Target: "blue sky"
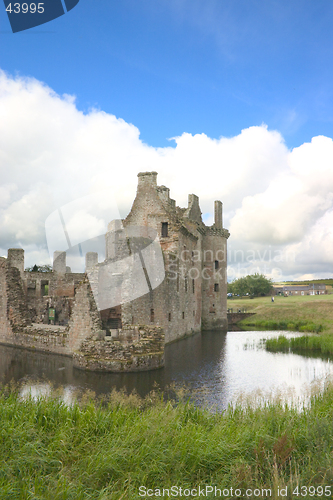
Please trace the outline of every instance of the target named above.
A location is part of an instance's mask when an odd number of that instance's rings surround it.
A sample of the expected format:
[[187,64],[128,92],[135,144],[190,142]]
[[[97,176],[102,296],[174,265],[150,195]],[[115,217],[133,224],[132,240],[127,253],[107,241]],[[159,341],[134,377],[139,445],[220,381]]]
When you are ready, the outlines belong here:
[[298,146],[318,134],[332,136],[333,126],[332,82],[333,78],[332,51],[332,29],[333,3],[325,1],[293,0],[289,1],[253,0],[124,0],[117,2],[106,0],[80,0],[79,4],[69,13],[45,25],[12,35],[4,8],[0,9],[1,36],[0,63],[2,69],[14,75],[32,76],[46,83],[56,92],[76,95],[78,109],[85,111],[95,106],[139,127],[142,141],[154,146],[168,145],[167,139],[188,132],[194,134],[203,132],[211,137],[232,136],[247,127],[264,123],[282,133],[288,147]]
[[[159,184],[166,184],[179,205],[186,206],[188,193],[199,194],[204,220],[211,224],[214,199],[224,201],[224,223],[231,233],[229,242],[230,278],[257,271],[277,279],[333,276],[333,29],[333,3],[321,0],[124,0],[120,2],[105,0],[80,0],[79,4],[63,16],[39,27],[13,34],[4,7],[0,6],[0,255],[5,255],[8,247],[26,248],[26,264],[45,263],[48,257],[45,235],[45,220],[57,207],[111,185],[122,217],[128,213],[135,194],[137,172],[157,169]],[[102,221],[91,219],[97,227]]]

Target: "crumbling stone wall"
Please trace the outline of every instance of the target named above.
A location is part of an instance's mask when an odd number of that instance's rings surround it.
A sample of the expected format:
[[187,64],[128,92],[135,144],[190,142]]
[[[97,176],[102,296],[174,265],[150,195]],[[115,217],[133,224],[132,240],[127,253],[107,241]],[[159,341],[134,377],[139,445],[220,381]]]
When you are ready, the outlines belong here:
[[26,326],[32,322],[27,309],[27,305],[20,273],[18,269],[14,267],[10,267],[7,263],[6,276],[6,284],[8,301],[7,306],[7,310],[8,318],[14,331],[18,328]]
[[[48,307],[55,307],[56,311],[56,323],[62,325],[67,325],[71,313],[71,309],[75,293],[75,289],[78,285],[85,277],[85,273],[73,273],[59,274],[56,272],[25,272],[21,274],[23,281],[23,288],[25,293],[29,314],[32,322],[48,324]],[[45,284],[48,288],[47,295],[45,291]]]
[[[56,352],[74,355],[78,366],[89,369],[134,370],[153,368],[163,365],[163,352],[160,335],[150,335],[149,342],[144,335],[144,329],[139,333],[132,325],[143,325],[147,328],[161,328],[165,334],[162,340],[168,343],[201,330],[227,327],[227,307],[226,250],[229,233],[223,226],[221,201],[215,201],[215,223],[209,228],[202,221],[199,199],[195,194],[189,195],[187,208],[176,207],[175,200],[171,199],[169,189],[164,186],[157,186],[157,172],[144,172],[139,174],[137,194],[130,212],[124,221],[111,221],[106,236],[106,260],[99,264],[97,254],[91,251],[86,257],[86,274],[71,272],[66,266],[66,252],[55,252],[53,273],[24,272],[24,253],[22,249],[11,249],[8,253],[8,263],[4,258],[0,263],[0,288],[5,290],[0,300],[0,341]],[[165,279],[154,272],[158,261],[155,251],[145,253],[154,239],[151,234],[155,230],[158,234],[163,252]],[[47,327],[49,307],[56,309],[56,323],[68,327],[62,330]],[[115,327],[123,326],[117,340],[114,334],[105,339]],[[42,325],[30,327],[31,321]],[[136,227],[144,229],[135,234]],[[161,283],[155,289],[152,284]],[[132,328],[130,336],[126,328]]]
[[35,350],[39,350],[55,354],[70,355],[72,354],[68,342],[68,328],[54,325],[35,324],[13,332],[10,344],[21,347]]
[[115,337],[108,337],[98,340],[89,339],[84,342],[79,351],[74,353],[73,358],[75,367],[88,370],[99,371],[127,372],[151,370],[164,366],[164,345],[165,341],[164,336],[163,329],[157,326],[137,325],[135,326],[127,326],[120,330]]
[[99,334],[102,330],[102,324],[90,286],[89,282],[86,278],[83,283],[77,288],[71,317],[69,323],[69,347],[72,353],[79,349],[84,340],[99,336]]
[[0,258],[0,343],[53,353],[74,356],[74,365],[79,368],[92,370],[115,371],[132,371],[147,370],[164,366],[164,333],[159,327],[148,328],[144,326],[132,327],[126,327],[120,331],[112,329],[112,336],[106,337],[102,327],[101,318],[95,302],[87,277],[76,287],[75,298],[57,297],[43,297],[47,305],[59,307],[59,301],[72,301],[72,312],[68,326],[51,325],[31,323],[20,271],[16,267],[11,267],[6,258]]
[[0,342],[6,342],[7,339],[10,338],[12,330],[11,329],[11,325],[8,318],[8,305],[7,282],[7,259],[0,257]]

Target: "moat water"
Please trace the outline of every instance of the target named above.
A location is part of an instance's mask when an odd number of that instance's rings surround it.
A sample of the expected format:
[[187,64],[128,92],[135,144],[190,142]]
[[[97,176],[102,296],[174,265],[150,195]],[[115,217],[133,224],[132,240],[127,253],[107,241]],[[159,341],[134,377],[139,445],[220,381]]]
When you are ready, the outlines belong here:
[[333,360],[309,357],[288,353],[272,353],[265,351],[260,343],[261,339],[275,337],[282,333],[290,338],[298,334],[294,332],[262,331],[234,331],[226,333],[215,331],[195,335],[166,347],[164,368],[148,372],[119,374],[88,372],[79,370],[73,367],[72,358],[4,346],[0,346],[0,382],[6,384],[13,380],[23,384],[22,393],[30,392],[34,395],[47,392],[49,388],[48,380],[55,387],[62,386],[65,399],[70,401],[77,390],[91,390],[97,395],[106,394],[115,389],[124,389],[129,393],[134,390],[143,397],[157,385],[163,390],[172,384],[177,388],[185,387],[188,395],[196,404],[205,405],[221,410],[238,401],[249,397],[254,401],[281,396],[283,400],[300,406],[307,401],[311,391],[315,390],[333,375]]

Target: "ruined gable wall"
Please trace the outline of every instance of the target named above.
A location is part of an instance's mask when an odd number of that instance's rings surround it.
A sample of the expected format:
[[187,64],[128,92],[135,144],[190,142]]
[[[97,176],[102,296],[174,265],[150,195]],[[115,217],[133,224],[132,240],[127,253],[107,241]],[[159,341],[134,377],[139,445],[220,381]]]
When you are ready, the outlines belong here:
[[130,212],[124,221],[124,225],[148,226],[157,230],[158,228],[151,224],[152,221],[157,214],[163,214],[164,212],[163,205],[157,191],[156,172],[146,172],[138,174],[138,184],[136,196]]
[[69,324],[69,348],[71,352],[73,352],[79,349],[83,341],[99,335],[99,333],[102,329],[102,322],[98,311],[96,305],[90,285],[87,279],[76,289],[76,293],[72,313]]
[[[156,175],[152,173],[139,174],[139,180],[137,194],[130,213],[124,221],[124,225],[148,226],[157,230],[164,256],[166,275],[163,283],[149,293],[133,301],[122,306],[123,324],[156,324],[162,326],[165,332],[166,344],[189,334],[200,331],[201,327],[202,292],[201,281],[202,264],[200,259],[192,260],[192,252],[196,250],[197,254],[201,255],[202,235],[198,230],[198,226],[202,225],[201,214],[198,197],[194,195],[189,196],[189,209],[176,209],[174,201],[169,199],[169,190],[163,186],[158,187],[156,183]],[[168,222],[168,237],[162,237],[162,222]],[[184,215],[183,220],[178,219]]]
[[7,261],[6,272],[7,303],[7,315],[13,330],[31,324],[31,319],[27,308],[27,304],[20,271],[15,267],[9,266]]

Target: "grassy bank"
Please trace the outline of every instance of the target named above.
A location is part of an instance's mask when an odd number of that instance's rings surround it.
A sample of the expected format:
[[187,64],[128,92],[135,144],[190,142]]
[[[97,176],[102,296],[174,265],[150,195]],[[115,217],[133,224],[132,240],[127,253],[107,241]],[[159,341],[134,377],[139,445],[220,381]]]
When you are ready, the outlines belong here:
[[276,296],[273,304],[270,297],[263,297],[251,299],[228,299],[228,308],[233,308],[234,310],[246,308],[247,312],[254,312],[257,314],[242,321],[242,326],[254,326],[260,328],[293,330],[313,332],[322,332],[326,335],[333,335],[333,294],[329,295],[316,296],[294,296],[284,297]]
[[[314,397],[310,407],[300,412],[277,404],[255,409],[230,409],[222,414],[213,414],[186,404],[175,405],[161,401],[161,396],[152,395],[144,400],[113,393],[109,401],[102,406],[90,400],[68,408],[56,398],[21,401],[16,392],[5,388],[0,395],[0,420],[1,434],[0,461],[0,499],[74,499],[139,499],[139,486],[150,488],[170,488],[174,486],[192,489],[208,485],[222,489],[240,489],[242,498],[246,498],[245,488],[271,488],[272,494],[266,497],[278,499],[277,489],[287,486],[289,494],[283,498],[296,498],[291,493],[296,487],[327,486],[333,484],[333,458],[331,446],[333,438],[333,386],[328,386],[324,394]],[[222,498],[235,498],[240,495],[229,494]]]

